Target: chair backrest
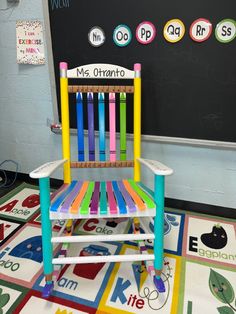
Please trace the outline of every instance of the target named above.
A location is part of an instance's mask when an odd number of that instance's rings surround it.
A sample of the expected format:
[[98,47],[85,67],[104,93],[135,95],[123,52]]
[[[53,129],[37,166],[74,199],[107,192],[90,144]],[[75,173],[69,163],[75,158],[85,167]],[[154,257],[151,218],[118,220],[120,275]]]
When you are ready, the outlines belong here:
[[[140,156],[141,152],[141,64],[135,64],[133,71],[116,65],[106,64],[91,64],[68,69],[67,63],[61,61],[60,66],[60,81],[61,105],[62,141],[63,158],[68,160],[64,165],[64,183],[71,183],[71,168],[90,168],[113,167],[134,167],[134,181],[140,181],[140,166],[137,160]],[[133,93],[134,112],[133,119],[134,147],[133,160],[126,160],[126,93]],[[78,161],[71,161],[70,146],[70,128],[69,97],[69,93],[74,93],[76,97],[77,135],[78,141]],[[121,80],[133,80],[133,85],[115,85],[69,85],[68,79],[103,79],[110,81],[110,79]],[[95,141],[94,120],[94,101],[97,96],[98,106],[98,116],[99,146],[96,153]],[[109,123],[109,154],[106,154],[106,145],[105,124],[106,110],[109,110]],[[88,125],[88,161],[85,161],[84,136],[84,122],[86,118]],[[120,135],[120,149],[118,153],[116,147],[116,131],[119,129]],[[119,110],[120,119],[119,128],[116,125],[116,114]],[[108,93],[108,106],[105,105],[105,94]],[[87,112],[87,118],[84,116]]]

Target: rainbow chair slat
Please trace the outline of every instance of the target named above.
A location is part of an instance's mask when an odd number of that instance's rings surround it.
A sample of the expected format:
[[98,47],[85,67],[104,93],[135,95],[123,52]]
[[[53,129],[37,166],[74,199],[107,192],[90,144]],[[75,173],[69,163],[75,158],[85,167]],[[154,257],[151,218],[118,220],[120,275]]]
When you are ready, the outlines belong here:
[[[170,175],[174,171],[157,161],[141,158],[141,64],[135,64],[133,70],[110,64],[91,64],[69,69],[66,62],[60,62],[60,82],[62,137],[62,147],[63,159],[47,163],[30,173],[30,177],[39,179],[42,228],[43,256],[44,270],[46,284],[43,290],[43,296],[47,297],[53,292],[53,282],[57,279],[64,264],[95,263],[101,261],[106,262],[137,261],[141,260],[145,261],[147,270],[152,277],[154,284],[159,292],[165,292],[165,287],[161,275],[163,263],[164,188],[166,175]],[[116,241],[131,240],[138,240],[141,254],[125,256],[119,255],[114,256],[66,257],[66,251],[70,242]],[[77,219],[104,218],[114,218],[129,217],[133,219],[133,228],[134,234],[124,234],[109,236],[73,236],[73,229]],[[128,178],[108,181],[72,180],[71,168],[111,168],[132,167],[134,171],[133,178]],[[77,142],[78,160],[72,162],[70,148],[70,131],[69,94],[75,94],[77,133]],[[127,107],[126,97],[128,93],[133,95],[133,160],[127,160],[127,137],[126,133]],[[69,79],[101,79],[132,80],[133,85],[69,85]],[[55,170],[63,164],[64,170],[64,185],[50,197],[50,177]],[[154,175],[154,198],[141,182],[140,165],[141,163],[152,171]],[[140,234],[140,217],[154,217],[154,233]],[[65,220],[64,225],[56,237],[52,237],[52,220]],[[154,254],[148,254],[143,241],[147,239],[154,239]],[[53,258],[53,242],[62,244],[61,252],[57,258]],[[98,120],[98,147],[96,147],[95,116]],[[106,127],[109,127],[109,141],[106,137]],[[88,143],[88,151],[85,150],[85,139]],[[85,121],[87,121],[87,132],[84,132]],[[120,135],[118,142],[116,135],[117,131]],[[149,262],[154,260],[154,266]]]

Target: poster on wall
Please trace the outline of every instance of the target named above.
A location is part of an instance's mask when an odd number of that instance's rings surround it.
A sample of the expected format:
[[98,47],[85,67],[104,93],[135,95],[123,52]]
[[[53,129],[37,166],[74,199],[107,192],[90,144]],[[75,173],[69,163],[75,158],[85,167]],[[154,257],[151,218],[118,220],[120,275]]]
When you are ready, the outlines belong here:
[[21,21],[16,21],[16,37],[17,59],[17,63],[22,64],[31,64],[36,65],[45,64],[45,55],[44,48],[43,33],[43,29],[42,22],[36,20],[32,21]]

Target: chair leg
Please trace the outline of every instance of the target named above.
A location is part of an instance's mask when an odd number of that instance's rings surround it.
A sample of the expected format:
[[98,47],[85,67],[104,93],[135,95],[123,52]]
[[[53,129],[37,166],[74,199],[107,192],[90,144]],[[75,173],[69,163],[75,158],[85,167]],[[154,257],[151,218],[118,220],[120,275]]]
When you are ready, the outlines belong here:
[[43,258],[43,263],[45,279],[46,283],[42,293],[43,297],[49,297],[53,289],[53,282],[52,278],[53,274],[53,266],[52,262],[53,254],[53,247],[51,242],[52,234],[52,226],[51,222],[49,218],[50,196],[50,189],[49,178],[39,178],[40,196],[41,217],[42,231],[42,236]]
[[154,219],[154,232],[155,236],[154,243],[154,268],[155,270],[154,283],[156,287],[159,292],[165,292],[165,288],[164,283],[161,277],[162,269],[163,269],[164,251],[164,180],[164,176],[155,175],[154,197],[156,205],[156,215]]
[[68,233],[70,235],[72,231],[73,219],[68,219],[66,226],[67,235]]

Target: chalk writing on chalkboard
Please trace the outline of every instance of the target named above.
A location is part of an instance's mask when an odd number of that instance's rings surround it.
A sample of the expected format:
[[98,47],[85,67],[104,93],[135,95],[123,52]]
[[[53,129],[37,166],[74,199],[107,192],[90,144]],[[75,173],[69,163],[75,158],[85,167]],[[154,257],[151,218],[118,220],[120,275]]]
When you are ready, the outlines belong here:
[[53,0],[49,1],[51,2],[51,8],[52,10],[65,8],[69,8],[70,6],[70,0]]

